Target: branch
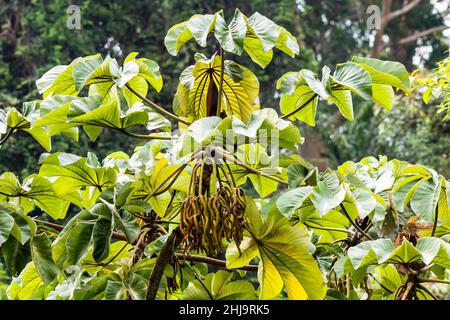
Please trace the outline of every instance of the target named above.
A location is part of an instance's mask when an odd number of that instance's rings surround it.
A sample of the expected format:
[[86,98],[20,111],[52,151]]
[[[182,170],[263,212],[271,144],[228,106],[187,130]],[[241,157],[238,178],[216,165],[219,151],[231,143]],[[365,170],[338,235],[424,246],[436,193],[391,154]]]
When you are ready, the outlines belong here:
[[[205,256],[195,255],[186,255],[182,253],[174,253],[175,256],[180,260],[204,263],[217,266],[223,268],[230,270],[232,270],[226,267],[226,261],[218,259]],[[46,226],[54,229],[58,231],[62,231],[65,226],[47,221],[36,219],[32,219],[37,223],[42,224]],[[257,271],[259,266],[249,264],[237,269],[249,271]],[[113,232],[112,237],[117,240],[127,241],[125,235],[119,232]],[[169,240],[167,238],[167,243]]]
[[434,27],[420,32],[417,32],[407,37],[401,39],[393,43],[386,44],[386,48],[387,46],[398,45],[403,45],[414,41],[418,39],[426,36],[430,34],[431,34],[445,30],[449,28],[448,26],[443,25],[441,26]]
[[380,24],[380,28],[377,29],[375,34],[374,43],[371,54],[371,57],[376,58],[378,58],[382,49],[383,43],[383,39],[382,39],[386,27],[389,22],[388,18],[390,13],[392,2],[391,0],[383,0],[382,5],[382,14]]
[[285,181],[277,177],[273,176],[270,175],[260,171],[236,159],[235,159],[228,155],[220,151],[216,151],[216,153],[221,153],[224,157],[224,158],[232,163],[240,166],[247,170],[249,172],[262,176],[277,182],[280,183],[287,185],[288,183]]
[[321,230],[332,231],[346,233],[352,235],[354,234],[354,232],[350,230],[339,228],[327,227],[317,226],[313,226],[305,222],[303,224],[309,228],[312,229],[317,229]]
[[[33,219],[36,223],[45,225],[46,226],[54,229],[58,231],[62,231],[65,227],[66,226],[42,220],[34,218],[35,219]],[[127,241],[127,239],[125,235],[119,232],[116,232],[114,231],[111,236],[117,240]]]
[[344,214],[349,221],[357,230],[360,233],[367,238],[371,240],[375,240],[370,236],[355,222],[353,220],[349,215],[347,211],[343,205],[341,203],[340,206]]
[[217,110],[217,115],[220,115],[221,109],[222,95],[223,89],[224,71],[224,52],[222,48],[223,47],[220,47],[221,65],[220,77],[220,81],[218,93]]
[[161,279],[164,273],[164,269],[170,261],[174,254],[175,249],[181,241],[182,239],[181,233],[179,228],[175,228],[169,236],[164,244],[161,249],[156,260],[154,267],[150,276],[146,294],[146,300],[155,300],[159,287]]
[[300,106],[296,108],[292,111],[280,117],[282,119],[286,119],[298,112],[300,111],[310,103],[317,97],[317,94],[312,95],[307,101]]
[[9,129],[7,133],[4,138],[0,141],[0,145],[4,144],[11,136],[13,132],[13,129]]
[[139,139],[152,140],[152,139],[163,140],[171,140],[172,138],[171,136],[167,136],[155,134],[151,134],[145,135],[133,133],[124,129],[119,131],[121,132],[128,136]]
[[136,91],[128,84],[125,84],[126,88],[143,101],[149,106],[159,113],[174,119],[186,125],[190,125],[191,123],[175,115],[161,107],[156,104],[140,94]]
[[434,221],[432,231],[431,233],[431,237],[434,237],[436,230],[439,218],[439,204],[436,205]]
[[413,0],[411,1],[400,9],[397,10],[389,13],[388,17],[387,15],[387,20],[389,21],[397,17],[405,14],[411,10],[418,5],[421,1],[422,0]]
[[431,283],[435,283],[450,284],[450,281],[446,280],[434,279],[428,279],[418,278],[418,282],[422,283],[426,282]]
[[[232,270],[226,267],[226,261],[209,257],[205,256],[195,255],[187,255],[180,253],[175,253],[175,255],[178,259],[183,260],[198,262],[201,262],[213,265],[224,268],[230,270]],[[258,266],[249,264],[237,269],[249,271],[258,271]]]
[[391,12],[392,0],[383,0],[382,11],[381,24],[380,28],[376,31],[374,43],[371,54],[371,57],[378,58],[380,54],[388,45],[383,44],[382,38],[384,34],[385,29],[391,20],[397,17],[405,14],[419,4],[421,0],[415,0],[411,1],[400,9],[393,12]]
[[423,286],[420,284],[418,284],[417,287],[421,290],[425,291],[426,293],[432,297],[432,299],[437,300],[441,300],[437,297],[430,291],[424,286]]
[[407,284],[406,288],[401,298],[401,300],[407,300],[409,294],[414,285],[414,282],[410,281],[408,281]]

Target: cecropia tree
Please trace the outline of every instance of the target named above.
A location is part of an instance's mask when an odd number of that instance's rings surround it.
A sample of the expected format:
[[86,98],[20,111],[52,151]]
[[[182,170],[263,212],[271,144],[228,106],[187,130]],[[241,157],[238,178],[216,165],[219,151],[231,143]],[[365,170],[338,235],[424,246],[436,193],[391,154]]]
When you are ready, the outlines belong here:
[[[353,97],[358,96],[390,111],[396,90],[407,92],[410,86],[408,73],[400,63],[359,57],[331,68],[324,66],[320,75],[305,69],[288,72],[277,81],[281,114],[260,102],[258,79],[250,69],[232,60],[245,53],[262,69],[270,63],[274,49],[293,57],[299,54],[298,42],[287,30],[258,13],[248,17],[237,10],[228,24],[222,13],[197,15],[170,28],[164,42],[169,53],[176,56],[186,42],[195,40],[206,52],[195,54],[192,64],[182,72],[171,112],[150,100],[163,87],[163,80],[157,63],[131,52],[120,65],[114,58],[95,55],[78,58],[67,65],[55,66],[35,82],[43,99],[24,103],[21,110],[11,107],[0,111],[1,145],[18,131],[26,131],[50,152],[52,136],[61,134],[76,140],[82,129],[93,141],[105,130],[114,130],[144,142],[131,156],[118,150],[100,161],[93,152],[85,156],[56,152],[43,154],[36,174],[20,179],[8,171],[0,175],[0,238],[1,254],[13,279],[7,291],[9,299],[418,299],[439,299],[435,283],[449,284],[450,248],[447,237],[450,231],[449,181],[432,169],[384,157],[369,157],[322,172],[295,153],[304,140],[294,122],[314,126],[317,108],[336,107],[346,119],[353,120]],[[211,41],[215,42],[219,50],[207,53]]]

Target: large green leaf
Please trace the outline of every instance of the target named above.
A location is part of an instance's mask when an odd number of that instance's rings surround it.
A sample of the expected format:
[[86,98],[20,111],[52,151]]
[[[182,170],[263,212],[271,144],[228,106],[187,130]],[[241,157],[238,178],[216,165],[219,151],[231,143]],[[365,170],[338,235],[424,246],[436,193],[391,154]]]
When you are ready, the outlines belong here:
[[[82,98],[57,95],[42,101],[40,105],[40,117],[35,123],[46,127],[50,135],[54,135],[61,132],[71,136],[73,135],[73,130],[77,131],[77,126],[82,126],[92,141],[95,140],[104,127],[124,132],[135,127],[143,127],[150,131],[157,130],[170,131],[170,122],[161,115],[153,111],[139,102],[134,103],[132,107],[122,110],[117,100],[112,100],[105,103],[100,95],[93,95],[89,97]],[[77,139],[77,133],[73,137]]]
[[0,246],[5,242],[7,241],[15,223],[14,218],[7,212],[1,209],[0,210]]
[[91,240],[94,223],[89,221],[78,220],[74,227],[70,229],[69,233],[67,235],[67,239],[65,244],[67,257],[66,264],[71,265],[76,264],[87,254]]
[[405,68],[401,63],[390,61],[384,61],[372,58],[357,57],[353,57],[352,61],[356,63],[364,69],[370,74],[372,81],[372,95],[373,99],[390,112],[393,104],[394,94],[393,87],[406,91],[409,89],[410,84],[409,75]]
[[33,262],[29,262],[18,277],[13,279],[8,289],[8,295],[11,300],[24,300],[43,299],[43,290],[45,285],[39,275]]
[[[168,184],[167,178],[175,173],[181,166],[177,164],[169,165],[167,159],[161,159],[155,163],[148,173],[142,172],[139,177],[139,181],[142,182],[139,188],[135,194],[136,197],[148,200],[153,210],[159,215],[163,217],[170,202],[171,196],[171,190],[164,190],[163,186],[167,186]],[[187,193],[190,178],[186,171],[182,170],[178,175],[178,177],[175,182],[171,185],[171,189]],[[156,191],[165,191],[161,193]]]
[[285,285],[289,299],[322,299],[325,293],[322,274],[311,253],[313,249],[305,229],[297,226],[289,226],[286,218],[276,212],[263,221],[261,215],[253,201],[247,197],[246,215],[251,236],[244,238],[239,251],[234,243],[228,247],[226,255],[228,268],[240,268],[255,257],[260,255],[260,262],[258,270],[258,278],[261,285],[260,298],[265,299],[275,298]]
[[290,218],[295,211],[302,206],[303,203],[306,199],[311,194],[313,187],[309,186],[304,187],[296,188],[289,191],[283,194],[277,199],[276,203],[278,208],[282,214]]
[[109,253],[109,248],[111,240],[113,228],[112,219],[112,214],[105,204],[98,204],[92,208],[91,213],[99,216],[99,218],[96,222],[93,228],[93,257],[96,262],[100,262],[108,257]]
[[323,176],[322,180],[313,189],[310,196],[310,199],[316,209],[319,216],[323,216],[331,210],[337,207],[344,200],[346,192],[340,185],[339,180],[336,174],[328,171]]
[[23,108],[23,114],[14,108],[11,107],[7,109],[5,116],[7,131],[14,132],[20,130],[26,132],[35,138],[47,151],[51,151],[51,141],[49,133],[43,128],[35,123],[36,118],[38,115],[37,109],[37,105],[34,101],[30,103],[24,103]]
[[10,215],[14,220],[14,224],[11,230],[10,235],[14,237],[19,243],[23,245],[28,242],[31,237],[35,235],[36,231],[36,224],[33,219],[25,214],[21,207],[12,204],[0,203],[0,210]]
[[346,230],[349,225],[349,221],[339,212],[335,210],[332,210],[325,215],[321,216],[314,212],[304,214],[300,213],[299,216],[299,221],[309,228],[314,231],[315,234],[320,236],[320,243],[332,242],[334,240],[346,238],[349,234],[338,230]]
[[52,257],[59,268],[63,268],[66,264],[76,264],[81,258],[85,256],[90,243],[93,227],[98,218],[98,216],[92,214],[87,210],[82,210],[69,221],[52,244]]
[[161,90],[163,82],[158,65],[152,60],[144,58],[135,59],[138,53],[134,52],[127,56],[122,67],[120,67],[115,59],[110,58],[102,59],[100,55],[94,55],[76,59],[68,66],[60,66],[50,70],[40,79],[36,82],[40,93],[42,93],[45,98],[59,94],[77,96],[84,88],[89,87],[89,95],[101,95],[105,102],[110,102],[117,99],[121,93],[127,101],[128,107],[132,107],[134,103],[141,100],[126,87],[128,85],[142,96],[146,96],[149,84],[158,92]]
[[285,180],[286,174],[284,169],[271,166],[272,159],[261,146],[260,144],[245,144],[239,146],[236,153],[236,157],[244,164],[258,171],[263,174],[249,172],[247,168],[243,168],[239,165],[231,165],[233,175],[237,184],[238,185],[242,185],[249,179],[257,192],[263,197],[265,197],[277,190],[279,182],[273,180],[271,177]]
[[234,116],[230,116],[224,119],[217,117],[207,117],[194,121],[188,128],[187,132],[188,134],[183,142],[185,144],[191,144],[193,149],[195,149],[195,144],[201,144],[205,146],[211,144],[218,145],[225,149],[232,144],[253,143],[258,143],[265,148],[272,146],[273,149],[280,147],[296,150],[298,144],[302,144],[303,140],[297,127],[290,122],[280,119],[275,110],[268,108],[264,108],[253,112],[246,123]]
[[433,222],[435,218],[437,209],[438,211],[439,219],[448,220],[450,216],[446,194],[446,182],[445,178],[439,175],[433,170],[421,165],[409,165],[400,171],[398,180],[393,189],[394,195],[394,199],[399,207],[404,209],[407,204],[410,204],[412,211],[426,222]]
[[24,268],[31,259],[30,250],[29,244],[23,245],[15,238],[11,236],[1,247],[1,253],[4,259],[7,269],[12,276],[16,277]]
[[21,206],[27,211],[31,210],[33,205],[34,204],[49,214],[52,218],[57,219],[64,218],[69,206],[69,202],[64,200],[56,194],[53,184],[45,178],[37,175],[33,175],[27,178],[21,184],[14,174],[7,172],[0,176],[0,199],[12,198],[16,198]]
[[352,219],[356,219],[358,217],[363,219],[371,213],[375,208],[376,204],[376,200],[372,194],[368,191],[361,189],[349,190],[347,187],[345,198],[342,204],[346,210],[346,211]]
[[79,157],[72,154],[64,153],[55,153],[47,156],[42,162],[39,174],[53,180],[53,186],[56,194],[66,197],[76,204],[82,206],[80,202],[81,192],[80,188],[85,187],[91,189],[91,201],[95,201],[101,191],[108,187],[113,185],[116,181],[116,171],[112,168],[101,167],[96,164],[89,163],[88,158]]
[[31,255],[37,271],[41,278],[43,279],[44,283],[49,283],[53,281],[59,273],[60,271],[54,262],[52,258],[51,246],[51,242],[47,235],[43,234],[38,234],[32,238],[31,243]]
[[45,73],[41,78],[36,81],[36,85],[40,94],[42,94],[44,98],[54,95],[58,94],[71,95],[78,95],[72,73],[73,71],[73,66],[83,58],[77,58],[68,65],[63,65],[54,67]]
[[390,239],[380,239],[372,241],[366,241],[348,250],[348,257],[350,261],[355,269],[362,268],[370,265],[387,264],[409,264],[418,262],[422,262],[426,265],[434,263],[448,269],[449,267],[450,248],[449,244],[438,238],[427,237],[425,238],[420,238],[415,246],[404,237],[401,246],[395,247]]
[[231,52],[240,56],[244,50],[249,55],[251,59],[262,67],[266,67],[272,59],[273,54],[272,49],[275,47],[293,57],[299,53],[299,47],[296,38],[284,28],[276,24],[269,19],[257,12],[248,18],[236,8],[233,18],[227,26],[222,10],[214,14],[194,15],[188,20],[178,24],[170,28],[164,40],[165,45],[169,53],[173,55],[177,55],[180,49],[185,43],[194,38],[200,46],[205,47],[207,43],[207,38],[210,32],[212,32],[224,51]]
[[352,62],[347,62],[345,63],[336,65],[336,70],[331,78],[335,84],[336,83],[358,95],[366,99],[371,99],[372,94],[371,90],[372,82],[370,74],[357,64]]
[[373,58],[359,57],[353,57],[352,61],[356,63],[366,70],[370,74],[373,83],[389,85],[400,89],[404,91],[408,90],[410,85],[409,74],[406,69],[405,66],[398,62],[390,61],[384,61],[377,59]]
[[[195,120],[205,117],[217,108],[218,91],[220,87],[221,69],[221,57],[214,55],[210,60],[203,56],[199,57],[195,65],[189,67],[183,71],[180,77],[180,83],[174,101],[174,109],[177,114],[188,119]],[[259,83],[255,75],[248,69],[234,62],[226,60],[224,67],[224,75],[221,99],[221,109],[219,113],[224,112],[228,115],[234,115],[244,121],[248,120],[252,111],[259,108],[258,100],[259,88]]]
[[250,300],[256,298],[254,286],[250,282],[243,280],[231,281],[232,273],[224,271],[219,271],[216,273],[210,273],[206,275],[205,279],[201,281],[197,279],[189,283],[189,285],[183,292],[182,299],[187,300]]
[[123,300],[129,297],[133,300],[144,300],[147,287],[146,280],[142,277],[135,273],[132,272],[127,275],[125,279],[118,279],[108,280],[105,290],[105,299],[110,300]]
[[353,104],[352,93],[361,97],[366,100],[372,99],[379,103],[386,109],[390,111],[394,97],[393,87],[405,90],[409,85],[409,76],[403,65],[389,61],[383,61],[375,59],[354,58],[352,62],[348,62],[337,65],[332,76],[328,67],[324,66],[322,70],[322,78],[320,82],[314,73],[305,69],[298,72],[289,72],[285,74],[278,80],[277,87],[281,92],[280,106],[283,113],[290,115],[292,120],[296,118],[312,126],[315,124],[315,115],[317,107],[318,98],[335,104],[343,116],[349,120],[353,120]]
[[281,96],[280,105],[282,113],[287,114],[292,112],[297,109],[299,110],[292,115],[291,119],[296,118],[306,123],[311,126],[315,126],[315,117],[317,108],[318,96],[320,95],[325,98],[329,97],[327,90],[323,87],[321,83],[311,71],[304,69],[298,72],[288,72],[279,79],[277,83],[277,87],[281,92]]
[[214,27],[214,33],[216,38],[221,46],[225,51],[240,55],[243,50],[243,44],[247,29],[246,19],[244,15],[236,8],[232,21],[227,25],[221,14],[216,14],[216,23]]
[[[101,131],[101,128],[109,128],[121,131],[126,131],[129,129],[139,126],[145,127],[150,130],[160,129],[166,131],[170,129],[170,122],[161,115],[151,111],[151,109],[140,104],[136,104],[125,112],[122,111],[116,101],[114,101],[102,105],[88,113],[70,119],[70,123],[74,125],[83,125],[91,140],[95,140],[95,139]],[[95,131],[90,131],[92,127],[96,127]],[[95,132],[93,136],[90,132]]]

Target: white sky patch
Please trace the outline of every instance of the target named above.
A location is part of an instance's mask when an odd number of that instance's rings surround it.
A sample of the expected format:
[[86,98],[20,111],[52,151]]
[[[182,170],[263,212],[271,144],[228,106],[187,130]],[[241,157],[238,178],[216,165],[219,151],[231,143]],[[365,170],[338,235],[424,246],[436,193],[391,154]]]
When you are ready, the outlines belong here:
[[[119,44],[115,41],[114,37],[109,37],[107,40],[106,45],[105,43],[104,48],[108,50],[108,52],[113,54],[113,55],[118,57],[122,56],[122,49],[121,49]],[[110,54],[107,55],[110,56]]]
[[297,7],[300,12],[304,12],[305,10],[305,1],[303,0],[297,0],[296,3],[297,3]]

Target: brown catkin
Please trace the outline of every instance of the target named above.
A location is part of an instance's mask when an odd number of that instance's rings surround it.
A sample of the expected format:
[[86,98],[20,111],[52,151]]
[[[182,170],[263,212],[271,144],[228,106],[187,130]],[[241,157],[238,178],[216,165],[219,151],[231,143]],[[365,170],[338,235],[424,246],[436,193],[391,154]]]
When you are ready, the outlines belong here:
[[181,207],[180,229],[183,236],[182,242],[182,246],[185,251],[198,251],[206,253],[208,255],[216,255],[223,251],[222,239],[234,240],[238,246],[241,242],[243,238],[243,232],[244,214],[246,206],[244,190],[237,188],[228,185],[224,185],[218,188],[214,194],[210,196],[193,194],[188,197],[182,202]]

